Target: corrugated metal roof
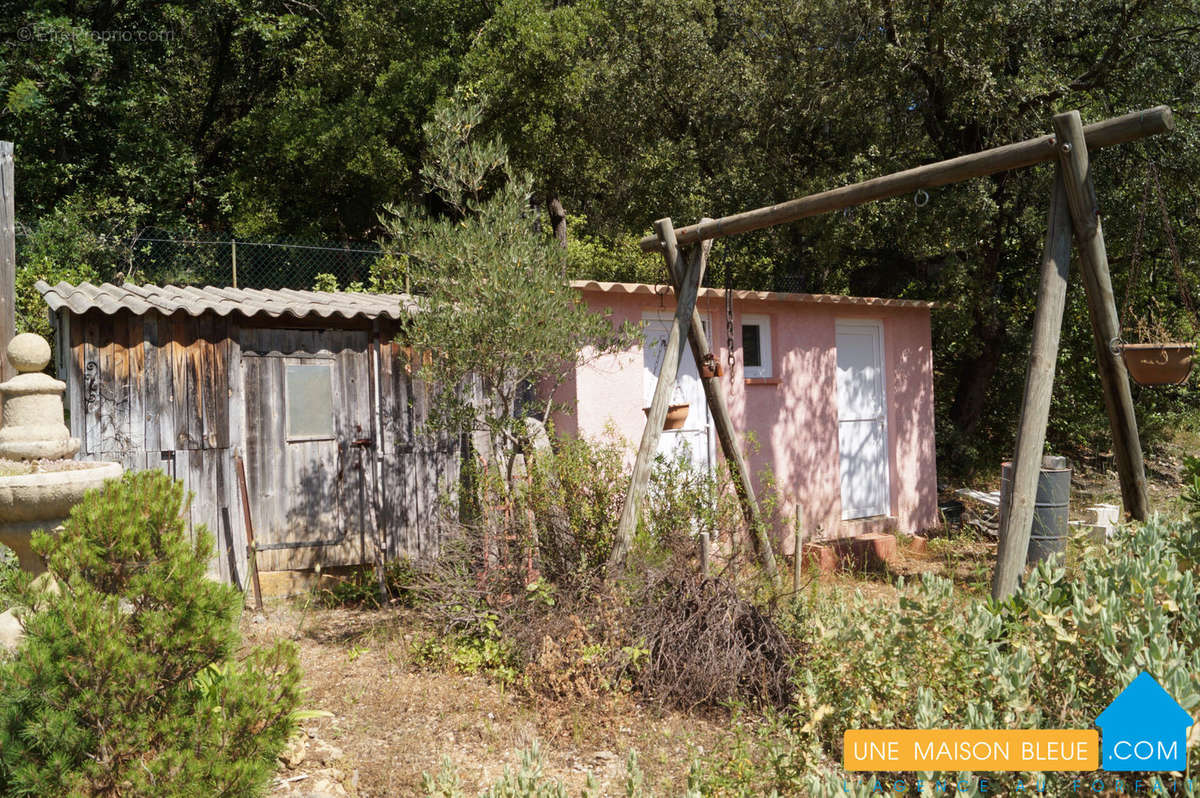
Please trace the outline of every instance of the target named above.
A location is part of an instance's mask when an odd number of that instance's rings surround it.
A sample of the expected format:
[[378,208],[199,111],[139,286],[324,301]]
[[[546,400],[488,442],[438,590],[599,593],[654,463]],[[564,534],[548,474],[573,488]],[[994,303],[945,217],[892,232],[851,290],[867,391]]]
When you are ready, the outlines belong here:
[[[933,308],[936,304],[931,301],[836,295],[739,290],[732,290],[735,299],[823,304],[831,304],[899,308]],[[664,285],[637,283],[607,282],[590,280],[576,280],[571,282],[572,287],[584,291],[597,291],[609,293],[642,294],[654,294],[671,293],[670,287]],[[724,298],[725,290],[720,288],[702,287],[699,293],[700,298]]]
[[108,283],[96,286],[86,282],[73,286],[64,282],[51,286],[43,281],[36,281],[35,286],[53,311],[65,307],[78,314],[94,309],[110,315],[124,309],[139,315],[154,311],[167,315],[182,312],[194,317],[209,312],[225,317],[235,312],[248,317],[263,316],[274,318],[287,316],[298,318],[391,319],[398,320],[415,309],[415,303],[410,295],[306,291],[286,289],[268,290],[224,288],[208,286],[204,288],[123,284],[119,286]]

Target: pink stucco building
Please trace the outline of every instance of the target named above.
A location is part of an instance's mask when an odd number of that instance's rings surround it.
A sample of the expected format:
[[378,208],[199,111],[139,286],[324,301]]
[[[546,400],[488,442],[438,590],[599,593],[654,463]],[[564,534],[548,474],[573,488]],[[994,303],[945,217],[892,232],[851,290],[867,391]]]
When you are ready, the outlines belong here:
[[[733,291],[733,368],[728,368],[729,341],[724,290],[703,288],[696,305],[710,331],[711,348],[725,367],[723,381],[731,414],[740,432],[758,441],[749,460],[756,476],[768,468],[774,475],[788,519],[799,505],[809,539],[843,537],[888,529],[912,534],[937,522],[937,501],[929,302],[822,295]],[[613,428],[636,449],[661,364],[663,344],[674,313],[673,293],[658,285],[578,281],[573,284],[593,310],[606,311],[615,324],[627,321],[644,326],[644,346],[589,362],[561,388],[557,398],[569,410],[555,420],[561,432],[598,437]],[[664,433],[660,451],[686,450],[698,468],[712,468],[720,453],[695,364],[686,346],[673,402],[690,404],[684,429]],[[791,551],[790,529],[779,529],[786,550]]]

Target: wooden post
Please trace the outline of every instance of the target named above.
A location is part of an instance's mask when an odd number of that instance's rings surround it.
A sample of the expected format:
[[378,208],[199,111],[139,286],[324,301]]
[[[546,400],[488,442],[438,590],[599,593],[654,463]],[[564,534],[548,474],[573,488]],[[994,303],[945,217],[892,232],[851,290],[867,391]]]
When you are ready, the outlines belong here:
[[1053,122],[1058,139],[1059,158],[1079,252],[1104,400],[1113,436],[1113,444],[1126,514],[1142,522],[1148,518],[1149,506],[1142,452],[1129,382],[1124,364],[1114,347],[1120,336],[1119,319],[1112,288],[1098,205],[1090,170],[1088,147],[1078,110],[1055,115]]
[[235,460],[240,497],[242,505],[247,542],[246,549],[246,554],[255,595],[255,607],[258,612],[263,612],[263,600],[257,564],[257,552],[255,542],[243,459],[240,454],[235,454]]
[[997,560],[993,577],[992,596],[1002,601],[1015,591],[1025,567],[1054,380],[1066,295],[1071,247],[1071,220],[1062,170],[1060,166],[1056,171],[1048,218],[1047,233],[1041,263],[1041,278],[1033,324],[1033,331],[1014,457],[1012,483],[1005,499],[1009,504],[1001,511]]
[[710,575],[711,539],[708,531],[700,532],[700,545],[701,575],[703,579],[708,579]]
[[685,269],[683,255],[676,244],[673,226],[669,217],[655,221],[655,228],[661,240],[669,272],[674,268],[685,275],[676,297],[677,306],[672,327],[669,333],[656,388],[633,469],[630,484],[620,518],[613,549],[608,560],[607,569],[609,578],[620,573],[631,545],[648,483],[652,464],[656,454],[671,396],[675,387],[682,351],[682,342],[695,311],[695,304],[706,261],[708,247],[700,246],[690,248]]
[[0,380],[6,380],[14,376],[5,354],[9,342],[15,333],[15,202],[14,179],[14,146],[12,142],[0,141]]
[[[751,531],[756,553],[767,575],[774,580],[778,570],[757,500],[750,471],[740,444],[740,439],[728,410],[720,376],[702,376],[701,380],[723,454],[730,465],[735,488],[748,526]],[[700,314],[694,308],[687,337],[697,366],[705,362],[711,351]],[[668,271],[677,295],[680,293],[684,277],[676,262],[668,258]],[[705,259],[711,244],[711,239],[699,243],[704,249]]]
[[802,571],[802,517],[803,513],[801,505],[797,503],[795,510],[794,541],[793,572],[792,579],[793,587],[793,591],[798,592],[800,588]]

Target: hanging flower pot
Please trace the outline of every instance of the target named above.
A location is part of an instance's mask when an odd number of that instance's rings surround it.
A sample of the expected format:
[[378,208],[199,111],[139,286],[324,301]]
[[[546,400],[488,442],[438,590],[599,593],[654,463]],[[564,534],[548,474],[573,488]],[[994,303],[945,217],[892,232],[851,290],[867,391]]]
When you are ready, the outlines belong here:
[[705,355],[700,364],[699,370],[701,379],[708,379],[720,377],[724,376],[724,370],[721,364],[711,352]]
[[1143,343],[1141,344],[1123,344],[1120,348],[1121,354],[1131,378],[1140,385],[1147,386],[1180,384],[1185,382],[1190,373],[1194,358],[1194,345],[1189,343]]
[[[1151,296],[1151,307],[1146,319],[1137,321],[1134,329],[1140,339],[1148,343],[1126,344],[1118,338],[1114,342],[1113,353],[1120,352],[1130,376],[1138,385],[1151,386],[1183,384],[1187,380],[1193,364],[1195,345],[1190,343],[1170,342],[1171,333],[1162,324],[1163,314],[1156,299]],[[1131,313],[1131,298],[1140,274],[1139,259],[1145,214],[1153,188],[1161,215],[1163,230],[1170,252],[1171,260],[1183,307],[1196,319],[1196,329],[1200,329],[1200,315],[1191,297],[1155,164],[1150,162],[1130,260],[1130,275],[1126,290],[1125,308],[1121,318],[1122,328]]]
[[[663,430],[677,430],[682,428],[688,416],[690,405],[686,403],[669,405],[663,426]],[[648,417],[652,408],[644,406],[643,411]]]

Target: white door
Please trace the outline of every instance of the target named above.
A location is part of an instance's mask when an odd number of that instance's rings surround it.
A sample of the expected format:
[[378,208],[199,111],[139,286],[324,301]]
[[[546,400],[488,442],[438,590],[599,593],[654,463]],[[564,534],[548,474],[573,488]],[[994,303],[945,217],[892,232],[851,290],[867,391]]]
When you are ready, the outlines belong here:
[[[691,349],[685,337],[683,343],[683,354],[670,404],[688,403],[689,409],[683,428],[676,430],[664,430],[659,442],[658,453],[675,458],[685,451],[696,469],[704,473],[711,472],[714,460],[712,425],[703,388]],[[661,369],[667,340],[673,321],[673,312],[646,312],[643,317],[645,342],[644,350],[643,407],[650,407]]]
[[840,464],[842,519],[853,519],[888,514],[890,507],[883,357],[882,323],[873,321],[837,321],[836,326],[838,422]]

